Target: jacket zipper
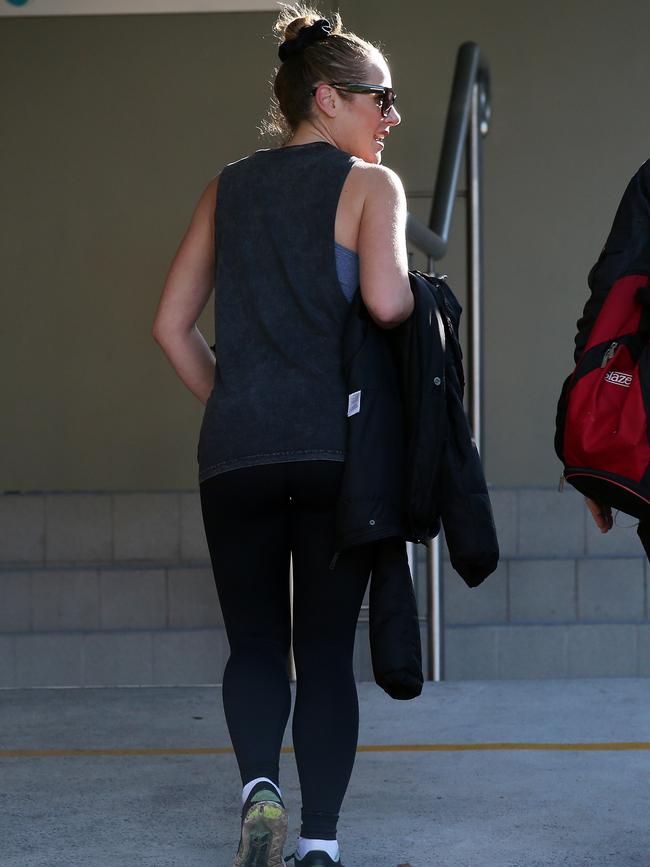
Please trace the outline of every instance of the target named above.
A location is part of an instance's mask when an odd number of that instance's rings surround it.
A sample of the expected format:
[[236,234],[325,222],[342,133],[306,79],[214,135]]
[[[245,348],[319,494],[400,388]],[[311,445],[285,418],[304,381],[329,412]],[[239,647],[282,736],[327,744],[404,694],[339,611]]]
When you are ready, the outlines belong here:
[[612,359],[619,345],[618,342],[614,341],[610,345],[604,354],[601,364],[601,368],[604,368],[608,362]]

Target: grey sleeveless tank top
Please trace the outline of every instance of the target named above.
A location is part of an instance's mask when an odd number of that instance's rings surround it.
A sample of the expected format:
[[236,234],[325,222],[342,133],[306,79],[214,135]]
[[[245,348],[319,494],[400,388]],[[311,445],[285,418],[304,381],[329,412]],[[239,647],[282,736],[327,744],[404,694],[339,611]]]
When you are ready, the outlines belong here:
[[342,186],[356,158],[324,141],[302,145],[260,150],[226,166],[220,174],[216,206],[215,346],[216,362],[214,386],[204,411],[198,445],[199,483],[227,470],[264,464],[304,460],[344,460],[348,399],[341,367],[341,339],[349,303],[339,283],[334,234],[336,211]]

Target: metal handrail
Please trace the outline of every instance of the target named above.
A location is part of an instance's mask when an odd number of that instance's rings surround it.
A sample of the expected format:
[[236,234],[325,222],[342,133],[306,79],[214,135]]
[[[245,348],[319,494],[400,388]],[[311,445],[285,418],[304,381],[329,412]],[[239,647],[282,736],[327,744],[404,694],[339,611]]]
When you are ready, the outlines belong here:
[[[409,213],[407,220],[407,240],[427,256],[427,270],[433,273],[435,261],[447,254],[449,234],[455,201],[459,195],[458,184],[462,159],[465,151],[466,169],[468,290],[466,303],[469,338],[467,355],[469,420],[478,449],[483,452],[482,362],[483,302],[482,183],[481,138],[488,134],[491,115],[489,68],[477,44],[468,42],[461,44],[458,52],[429,222],[427,226]],[[444,642],[443,591],[441,567],[441,534],[427,544],[427,598],[428,678],[438,682],[444,678]]]
[[458,180],[472,112],[472,101],[474,90],[478,89],[478,124],[481,136],[487,135],[491,118],[490,81],[489,68],[477,44],[472,42],[464,42],[458,51],[441,152],[428,226],[409,212],[407,219],[407,239],[422,252],[435,261],[443,258],[447,254],[449,233],[455,200],[458,194]]
[[466,42],[461,45],[458,52],[439,165],[429,223],[429,227],[440,237],[446,248],[448,240],[463,152],[473,114],[472,103],[475,91],[478,95],[478,128],[482,137],[486,136],[489,130],[491,114],[489,69],[478,45],[472,42]]

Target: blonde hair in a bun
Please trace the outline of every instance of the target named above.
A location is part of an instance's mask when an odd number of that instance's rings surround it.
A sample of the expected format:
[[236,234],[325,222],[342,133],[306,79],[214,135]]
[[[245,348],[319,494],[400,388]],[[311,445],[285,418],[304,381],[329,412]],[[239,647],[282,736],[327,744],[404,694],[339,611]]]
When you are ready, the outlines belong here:
[[[361,80],[369,63],[381,51],[379,47],[344,29],[340,13],[323,14],[315,8],[301,4],[281,4],[281,10],[272,28],[279,44],[297,37],[302,27],[314,24],[318,19],[327,18],[333,29],[328,37],[310,44],[303,51],[288,58],[276,68],[272,82],[273,94],[267,116],[260,126],[260,133],[273,138],[282,137],[282,144],[289,140],[300,123],[310,117],[313,107],[310,91],[317,81],[348,81]],[[351,99],[350,94],[339,92],[341,99]]]

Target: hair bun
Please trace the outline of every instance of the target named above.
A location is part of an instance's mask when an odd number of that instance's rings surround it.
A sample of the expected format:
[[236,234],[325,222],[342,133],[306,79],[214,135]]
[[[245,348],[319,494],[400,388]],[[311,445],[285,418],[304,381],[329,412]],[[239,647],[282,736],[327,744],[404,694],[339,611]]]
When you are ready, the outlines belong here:
[[307,47],[317,41],[327,39],[332,33],[332,25],[326,18],[320,18],[310,25],[305,25],[301,27],[298,33],[295,37],[285,41],[279,46],[278,53],[280,59],[283,63],[288,57],[302,53]]

